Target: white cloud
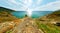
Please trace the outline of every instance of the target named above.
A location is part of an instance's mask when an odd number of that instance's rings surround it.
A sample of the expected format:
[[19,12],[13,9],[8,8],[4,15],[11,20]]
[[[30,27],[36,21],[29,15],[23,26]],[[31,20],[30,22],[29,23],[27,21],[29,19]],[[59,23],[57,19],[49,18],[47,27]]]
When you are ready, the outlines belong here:
[[15,0],[9,0],[7,1],[13,4],[17,4]]
[[24,4],[20,3],[22,2],[17,2],[14,0],[8,0],[7,4],[8,3],[10,5],[14,4],[14,6],[19,5],[21,5],[25,7]]
[[44,10],[48,11],[46,10],[53,11],[60,9],[60,1],[54,1],[56,2],[52,2],[42,6],[36,8],[33,10],[37,10],[46,11]]
[[37,4],[42,4],[40,3],[44,0],[37,0]]
[[32,0],[24,0],[23,3],[26,4],[24,5],[28,7],[31,6],[32,2]]
[[[14,10],[21,11],[19,10],[25,11],[27,7],[26,5],[21,3],[22,2],[17,2],[14,0],[8,0],[8,2],[7,3],[11,6],[13,7],[8,7]],[[23,0],[21,0],[21,1],[22,1]],[[20,7],[21,6],[23,7]]]
[[[27,8],[30,8],[32,6],[32,3],[33,1],[32,0],[19,0],[20,2],[18,2],[14,0],[8,0],[8,2],[7,3],[12,6],[13,5],[13,6],[16,6],[15,8],[12,8],[16,10],[26,10]],[[39,10],[46,11],[46,10],[49,10],[49,11],[51,10],[54,11],[54,10],[57,10],[60,9],[60,1],[59,0],[54,2],[51,2],[47,4],[39,7],[39,6],[37,6],[32,8],[33,10],[37,10],[38,12]],[[43,0],[37,0],[37,1],[35,5],[40,5]],[[19,7],[20,5],[22,5],[22,7]],[[23,2],[21,3],[21,2]],[[24,3],[22,4],[22,3]],[[36,7],[38,7],[36,8]],[[13,4],[14,4],[14,5]],[[17,7],[17,8],[16,8]],[[33,8],[34,8],[34,9]]]
[[[19,0],[20,2],[17,2],[16,0],[8,0],[8,2],[7,3],[12,6],[14,4],[14,6],[19,7],[19,5],[22,5],[23,7],[22,8],[20,7],[20,8],[12,8],[16,10],[25,10],[30,7],[29,7],[32,4],[32,0]],[[23,2],[21,3],[21,2]],[[22,4],[22,3],[24,3]]]

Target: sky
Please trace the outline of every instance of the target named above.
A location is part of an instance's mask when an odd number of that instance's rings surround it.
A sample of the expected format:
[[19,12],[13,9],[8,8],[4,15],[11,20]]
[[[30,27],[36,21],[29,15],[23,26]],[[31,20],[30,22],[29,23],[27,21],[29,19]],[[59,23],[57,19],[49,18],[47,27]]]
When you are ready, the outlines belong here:
[[28,9],[34,11],[52,11],[59,10],[60,8],[60,0],[0,0],[0,7],[3,7],[11,9],[18,11],[26,11]]

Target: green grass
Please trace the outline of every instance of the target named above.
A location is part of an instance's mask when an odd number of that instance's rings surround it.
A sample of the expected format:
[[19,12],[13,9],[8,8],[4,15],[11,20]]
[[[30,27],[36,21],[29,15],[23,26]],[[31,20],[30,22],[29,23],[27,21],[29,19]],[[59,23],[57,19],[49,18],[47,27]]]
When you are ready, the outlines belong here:
[[37,22],[38,28],[40,29],[46,33],[60,33],[60,28],[59,30],[56,26],[49,24],[51,25],[47,24],[44,24]]
[[5,33],[11,33],[12,31],[13,30],[9,30]]

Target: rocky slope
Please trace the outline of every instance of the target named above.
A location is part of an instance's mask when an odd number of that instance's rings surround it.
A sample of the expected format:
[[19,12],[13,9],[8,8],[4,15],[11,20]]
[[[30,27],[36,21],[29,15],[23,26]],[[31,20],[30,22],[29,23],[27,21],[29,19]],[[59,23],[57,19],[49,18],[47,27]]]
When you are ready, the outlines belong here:
[[11,14],[11,12],[14,12],[14,10],[11,10],[6,8],[0,7],[0,22],[11,21],[18,18],[16,18],[16,17]]
[[39,21],[45,21],[43,22],[48,21],[53,21],[60,22],[60,10],[56,11],[52,12],[54,13],[49,14],[37,19]]
[[17,26],[21,21],[21,20],[12,15],[11,12],[14,12],[14,10],[11,10],[6,8],[0,7],[0,33],[6,33],[8,30],[10,33],[10,30]]
[[[60,10],[59,10],[57,11],[56,11],[50,14],[44,16],[40,18],[38,18],[35,20],[37,24],[39,29],[40,29],[45,33],[60,33]],[[57,23],[58,23],[58,24],[57,25]]]

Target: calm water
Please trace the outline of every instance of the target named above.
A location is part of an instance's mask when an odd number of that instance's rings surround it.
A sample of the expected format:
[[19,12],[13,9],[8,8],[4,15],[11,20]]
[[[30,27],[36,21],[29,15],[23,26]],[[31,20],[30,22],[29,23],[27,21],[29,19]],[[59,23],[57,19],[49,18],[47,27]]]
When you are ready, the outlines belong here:
[[[30,17],[35,18],[42,17],[42,16],[52,13],[54,11],[33,11],[32,14],[32,16]],[[17,12],[12,12],[12,16],[13,15],[19,18],[23,18],[27,13],[24,11],[15,11]]]
[[23,18],[26,14],[26,12],[24,11],[15,11],[17,12],[12,12],[12,15],[16,16],[18,18]]

